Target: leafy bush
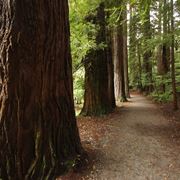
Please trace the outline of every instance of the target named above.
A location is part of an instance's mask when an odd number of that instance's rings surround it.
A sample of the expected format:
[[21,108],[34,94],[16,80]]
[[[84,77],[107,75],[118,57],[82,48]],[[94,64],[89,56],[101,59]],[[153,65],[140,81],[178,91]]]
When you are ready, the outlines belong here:
[[156,93],[158,92],[154,92],[149,95],[157,102],[165,103],[166,102],[170,102],[172,99],[172,94],[173,93],[167,92],[160,94]]

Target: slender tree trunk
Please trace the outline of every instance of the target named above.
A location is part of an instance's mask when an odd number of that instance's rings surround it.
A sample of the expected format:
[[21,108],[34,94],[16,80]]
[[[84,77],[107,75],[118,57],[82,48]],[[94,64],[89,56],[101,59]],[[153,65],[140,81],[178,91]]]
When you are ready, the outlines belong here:
[[150,15],[150,4],[148,4],[148,8],[146,8],[144,16],[143,30],[144,38],[144,43],[145,51],[143,55],[143,69],[145,76],[145,82],[146,82],[144,86],[144,90],[147,94],[148,93],[152,92],[153,89],[152,84],[152,65],[151,58],[152,52],[149,50],[147,50],[147,46],[148,46],[147,40],[151,39],[151,32]]
[[[167,73],[169,69],[169,47],[167,43],[168,42],[164,42],[162,48],[162,57],[160,67],[159,69],[161,74],[163,75]],[[168,8],[169,10],[167,0],[164,0],[163,3],[163,39],[166,40],[166,37],[168,33]]]
[[73,166],[79,156],[83,151],[80,142],[75,116],[72,91],[72,81],[70,47],[69,34],[68,9],[68,4],[67,0],[31,0],[27,1],[21,0],[12,0],[8,1],[2,1],[1,21],[0,42],[0,61],[1,77],[2,81],[0,95],[0,107],[1,111],[0,116],[0,179],[7,180],[53,179],[58,175],[65,171],[67,167]]
[[139,73],[138,78],[138,88],[141,92],[142,90],[142,66],[141,57],[140,48],[140,44],[137,44],[137,49],[138,63],[138,69]]
[[113,61],[112,46],[112,34],[110,30],[108,30],[107,33],[107,41],[106,39],[107,43],[107,52],[108,68],[108,90],[110,105],[112,108],[113,110],[116,106],[115,98],[114,83],[114,68]]
[[124,44],[123,48],[124,48],[124,68],[125,84],[125,93],[127,98],[130,98],[129,83],[128,67],[128,54],[127,39],[128,35],[127,28],[127,9],[125,9],[124,12],[124,20],[125,20],[123,28],[123,33],[124,37],[123,38]]
[[140,88],[141,88],[140,84],[143,84],[139,81],[141,81],[141,74],[139,70],[139,67],[141,63],[139,63],[139,58],[141,54],[140,55],[139,46],[138,48],[139,44],[137,42],[137,24],[136,26],[137,21],[136,12],[137,12],[137,8],[136,8],[131,5],[130,6],[130,13],[129,30],[129,69],[130,75],[131,85],[139,89]]
[[113,43],[113,56],[114,72],[114,81],[115,95],[115,99],[118,100],[120,96],[120,88],[121,84],[119,76],[120,72],[120,66],[118,54],[118,35],[117,28],[114,28],[113,31],[113,41],[112,39]]
[[172,82],[173,98],[173,106],[174,110],[177,110],[178,108],[177,96],[176,85],[175,64],[174,49],[174,7],[173,0],[171,0],[171,34],[172,32],[171,41],[171,57],[170,55],[171,59],[171,70]]
[[[162,44],[160,45],[159,46],[157,50],[157,68],[158,74],[161,74],[159,75],[163,74],[164,68],[164,67],[162,63],[162,58],[163,60],[162,55]],[[158,6],[159,10],[158,21],[159,21],[158,24],[158,34],[161,38],[162,34],[162,4],[163,6],[162,1],[159,1],[159,8]]]
[[[158,87],[160,90],[160,92],[164,93],[166,88],[164,81],[164,74],[168,73],[167,72],[167,56],[168,54],[166,50],[168,50],[166,44],[161,44],[157,49],[157,70],[159,75],[161,75],[161,83],[159,87]],[[163,2],[161,1],[159,1],[159,16],[158,33],[161,38],[162,34],[162,6],[163,8],[163,32],[165,32],[167,27],[167,24],[164,23],[167,23],[167,19],[166,14],[167,16],[166,7],[166,0],[164,0],[164,5],[163,7]]]
[[[167,34],[169,35],[171,32],[171,4],[169,0],[168,0],[167,5],[167,10],[168,12],[167,17],[168,15],[167,22]],[[171,59],[170,57],[171,51],[171,46],[167,41],[167,73],[170,72],[171,68],[170,70],[171,63]]]
[[[166,42],[164,44],[163,42],[162,53],[162,65],[161,63],[162,69],[162,74],[166,74],[168,71],[168,52],[169,48]],[[163,35],[164,37],[162,38],[166,39],[166,36],[168,32],[168,9],[167,0],[164,0],[163,9]]]
[[[112,109],[111,104],[109,100],[108,79],[108,66],[107,53],[106,48],[99,48],[99,47],[96,49],[91,49],[87,55],[85,59],[85,86],[84,105],[81,114],[81,115],[90,116],[95,116],[103,114],[106,114],[112,111]],[[96,43],[98,47],[101,44],[106,42],[106,31],[105,12],[105,8],[104,3],[101,3],[99,7],[97,9],[97,13],[96,17],[89,17],[97,20],[93,21],[99,26],[99,30],[98,30],[96,38]]]
[[123,31],[123,26],[120,26],[118,35],[118,54],[120,66],[120,72],[119,76],[120,80],[120,96],[119,98],[121,102],[123,102],[127,101],[125,90],[125,76],[124,61],[124,50],[123,52],[124,46]]

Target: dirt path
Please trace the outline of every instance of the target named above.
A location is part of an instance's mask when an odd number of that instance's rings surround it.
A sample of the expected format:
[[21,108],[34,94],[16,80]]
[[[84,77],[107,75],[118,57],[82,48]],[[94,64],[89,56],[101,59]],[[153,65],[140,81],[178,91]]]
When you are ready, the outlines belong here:
[[[170,119],[165,118],[159,106],[156,105],[141,95],[137,94],[133,94],[131,99],[121,107],[118,107],[115,112],[107,116],[99,118],[79,118],[78,123],[82,142],[86,150],[88,150],[90,158],[93,159],[93,163],[90,163],[90,167],[86,171],[79,173],[70,172],[69,174],[59,179],[62,180],[180,180],[180,122],[177,122],[170,120],[174,117],[168,118]],[[92,168],[91,164],[94,164]]]
[[94,164],[94,169],[90,174],[83,179],[106,180],[180,180],[180,145],[178,145],[176,141],[174,129],[170,122],[165,119],[160,111],[151,101],[140,95],[133,95],[129,102],[124,104],[122,108],[119,108],[117,113],[110,120],[106,125],[108,128],[108,134],[105,134],[99,142],[97,147],[98,157],[98,161]]

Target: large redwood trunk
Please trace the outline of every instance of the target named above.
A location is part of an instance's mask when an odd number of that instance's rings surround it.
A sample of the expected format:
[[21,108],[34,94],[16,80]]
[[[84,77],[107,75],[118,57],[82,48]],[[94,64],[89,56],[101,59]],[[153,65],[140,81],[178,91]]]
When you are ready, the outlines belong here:
[[1,13],[0,50],[0,58],[1,62],[0,66],[1,80],[2,78],[0,93],[0,106],[1,110],[0,117],[0,179],[7,180],[53,179],[64,171],[68,167],[73,165],[76,159],[82,152],[75,116],[73,103],[72,86],[71,60],[70,51],[68,13],[68,4],[67,0],[31,0],[27,1],[21,0],[11,0],[7,1],[2,1]]
[[[108,87],[109,87],[108,82],[108,65],[107,50],[108,49],[99,47],[96,49],[91,49],[87,55],[84,61],[85,63],[85,86],[84,105],[81,114],[87,116],[98,116],[96,115],[106,114],[112,111],[112,109],[113,109],[111,105]],[[105,7],[103,3],[101,3],[97,9],[96,16],[94,17],[91,16],[86,18],[90,21],[92,21],[91,17],[92,18],[94,23],[99,26],[99,29],[96,36],[96,43],[98,47],[102,43],[106,44],[106,30],[105,11]]]

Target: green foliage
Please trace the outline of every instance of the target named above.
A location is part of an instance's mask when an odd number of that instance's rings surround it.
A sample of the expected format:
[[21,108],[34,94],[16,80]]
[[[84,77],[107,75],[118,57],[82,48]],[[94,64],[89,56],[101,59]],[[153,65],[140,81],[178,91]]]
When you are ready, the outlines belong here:
[[86,17],[90,9],[92,9],[91,5],[89,8],[88,4],[83,1],[79,1],[71,0],[70,3],[70,19],[71,39],[71,45],[73,64],[73,73],[78,68],[81,63],[82,60],[90,49],[96,46],[93,38],[91,39],[88,38],[88,34],[95,34],[96,32],[96,26],[91,23],[85,21],[85,17]]
[[157,102],[165,103],[166,102],[172,101],[172,94],[169,92],[167,92],[160,94],[154,91],[154,92],[149,95]]
[[[89,13],[90,12],[92,13],[97,6],[98,5],[98,1],[94,0],[90,1],[86,0],[77,0],[79,1],[74,0],[70,0],[70,5],[69,3],[70,9],[70,20],[71,40],[71,51],[73,63],[73,67],[74,89],[74,95],[75,103],[79,103],[82,102],[83,98],[84,90],[84,71],[83,64],[82,62],[86,55],[89,50],[93,48],[96,48],[95,39],[96,29],[97,27],[92,23],[85,20]],[[89,37],[90,33],[91,35],[91,40]]]
[[75,103],[77,104],[81,104],[83,102],[84,88],[84,69],[83,68],[79,69],[75,74],[74,72],[74,93]]

